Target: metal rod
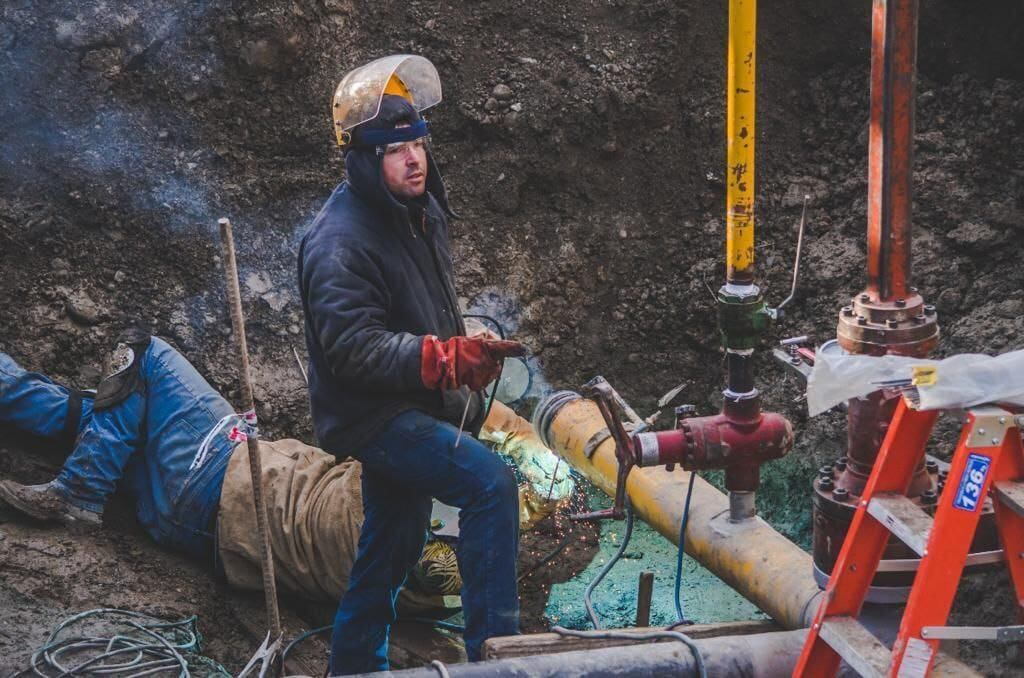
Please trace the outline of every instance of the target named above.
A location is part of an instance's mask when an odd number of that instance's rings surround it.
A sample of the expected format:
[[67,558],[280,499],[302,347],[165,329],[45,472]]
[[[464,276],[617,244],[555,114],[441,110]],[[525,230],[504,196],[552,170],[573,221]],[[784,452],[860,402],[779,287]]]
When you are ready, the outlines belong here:
[[654,580],[654,573],[650,571],[644,571],[639,574],[636,620],[635,626],[640,627],[648,627],[650,624],[650,618]]
[[913,139],[914,134],[918,0],[874,0],[872,22],[871,88],[868,189],[868,292],[883,302],[908,297],[911,270]]
[[[261,567],[271,640],[280,639],[281,627],[267,517],[262,490],[262,473],[257,432],[251,429],[247,435],[248,456],[260,544]],[[224,256],[228,303],[238,350],[238,366],[242,405],[246,413],[255,411],[250,373],[244,322],[231,224],[226,217],[218,221]]]
[[809,196],[805,194],[804,198],[799,228],[797,245],[796,249],[793,274],[790,292],[788,296],[778,305],[776,310],[780,310],[790,302],[794,298],[797,288],[803,240],[805,230],[806,212]]

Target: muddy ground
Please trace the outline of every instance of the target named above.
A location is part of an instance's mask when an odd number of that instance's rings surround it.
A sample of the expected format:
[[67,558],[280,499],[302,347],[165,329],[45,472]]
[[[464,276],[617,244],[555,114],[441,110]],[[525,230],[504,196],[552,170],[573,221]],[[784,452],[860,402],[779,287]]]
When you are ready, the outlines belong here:
[[[498,314],[517,338],[526,341],[550,385],[572,388],[601,372],[646,415],[660,394],[686,380],[680,399],[713,411],[722,379],[711,295],[722,278],[725,7],[686,0],[501,3],[357,2],[353,0],[207,0],[191,3],[7,0],[0,16],[0,350],[71,385],[93,387],[103,352],[124,322],[141,319],[176,342],[220,391],[236,397],[215,223],[224,214],[235,220],[260,414],[269,434],[310,437],[307,403],[292,348],[302,352],[301,321],[293,270],[299,233],[341,175],[341,158],[332,144],[327,101],[342,72],[375,56],[402,51],[422,53],[439,65],[446,101],[431,115],[436,153],[461,219],[453,227],[454,252],[464,306]],[[941,311],[941,354],[1021,348],[1024,325],[1024,246],[1024,10],[1017,1],[922,3],[915,209],[914,282]],[[772,302],[788,287],[800,199],[812,195],[800,298],[774,336],[832,337],[836,311],[863,283],[869,4],[787,0],[762,9],[759,24],[758,268]],[[5,522],[0,529],[0,595],[17,615],[0,630],[0,657],[23,656],[60,614],[95,603],[200,613],[214,657],[236,670],[252,649],[230,630],[237,627],[196,567],[145,542],[123,504],[110,510],[110,534],[86,539]],[[812,469],[842,453],[843,419],[834,414],[807,420],[796,383],[765,358],[758,370],[768,405],[792,418],[800,437],[792,455],[766,469],[760,509],[781,531],[807,544]],[[524,629],[544,628],[549,586],[588,566],[597,551],[592,530],[574,553],[538,574],[549,581],[524,586]],[[44,480],[59,463],[42,444],[5,434],[0,441],[0,476]],[[971,586],[961,607],[979,624],[1009,617],[1009,598],[987,581]],[[557,543],[561,533],[544,528],[524,544],[523,566]]]

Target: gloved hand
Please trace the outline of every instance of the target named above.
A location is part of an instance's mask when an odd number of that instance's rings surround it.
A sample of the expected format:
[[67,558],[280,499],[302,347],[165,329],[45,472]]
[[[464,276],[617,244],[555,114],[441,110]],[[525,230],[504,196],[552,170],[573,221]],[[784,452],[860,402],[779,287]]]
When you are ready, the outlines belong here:
[[480,390],[499,375],[504,358],[525,355],[525,347],[519,342],[457,336],[443,342],[435,336],[429,335],[424,338],[421,354],[421,378],[427,389],[452,390],[465,386],[473,390]]

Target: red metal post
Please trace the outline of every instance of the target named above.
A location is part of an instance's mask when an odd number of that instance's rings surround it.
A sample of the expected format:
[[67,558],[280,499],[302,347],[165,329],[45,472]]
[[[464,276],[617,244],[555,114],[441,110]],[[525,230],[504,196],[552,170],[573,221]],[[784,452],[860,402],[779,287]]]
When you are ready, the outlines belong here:
[[868,217],[868,292],[882,302],[907,297],[911,268],[912,210],[912,179],[918,9],[918,0],[875,0],[873,4]]
[[[919,0],[873,0],[872,22],[871,89],[869,156],[867,285],[839,314],[837,336],[841,348],[853,354],[927,357],[938,342],[939,332],[936,312],[911,285],[913,151],[917,36]],[[833,557],[818,546],[843,537],[855,503],[877,458],[880,439],[884,438],[894,407],[881,393],[868,398],[850,400],[848,417],[849,445],[842,471],[824,487],[815,487],[815,564],[824,572],[829,572]],[[935,488],[936,478],[928,476],[922,463],[908,492],[912,498]],[[838,499],[832,488],[840,490]]]

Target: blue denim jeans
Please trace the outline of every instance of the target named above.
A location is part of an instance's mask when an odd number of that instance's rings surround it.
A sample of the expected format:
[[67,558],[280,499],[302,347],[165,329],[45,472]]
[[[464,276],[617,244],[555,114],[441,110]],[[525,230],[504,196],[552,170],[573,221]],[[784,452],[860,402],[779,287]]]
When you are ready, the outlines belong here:
[[[231,406],[205,381],[185,358],[163,341],[154,337],[143,355],[140,370],[142,388],[108,409],[94,411],[90,398],[84,399],[77,441],[53,485],[78,507],[99,512],[120,483],[135,497],[139,522],[158,543],[196,555],[206,556],[213,552],[210,522],[216,514],[223,477],[234,445],[223,431],[212,440],[204,459],[196,460],[202,439],[224,418],[233,414]],[[56,437],[62,432],[68,409],[68,390],[41,375],[25,371],[7,355],[0,352],[0,419],[39,436]]]
[[396,618],[395,600],[408,572],[418,560],[425,543],[431,510],[431,496],[460,509],[460,539],[457,551],[466,626],[465,641],[468,659],[479,660],[482,642],[490,636],[518,634],[518,600],[516,574],[518,543],[518,499],[516,482],[511,468],[472,435],[463,435],[457,449],[454,445],[458,429],[418,411],[409,411],[394,417],[385,430],[356,456],[363,464],[362,486],[365,517],[349,585],[336,615],[331,643],[330,672],[334,675],[386,670],[389,629]]

